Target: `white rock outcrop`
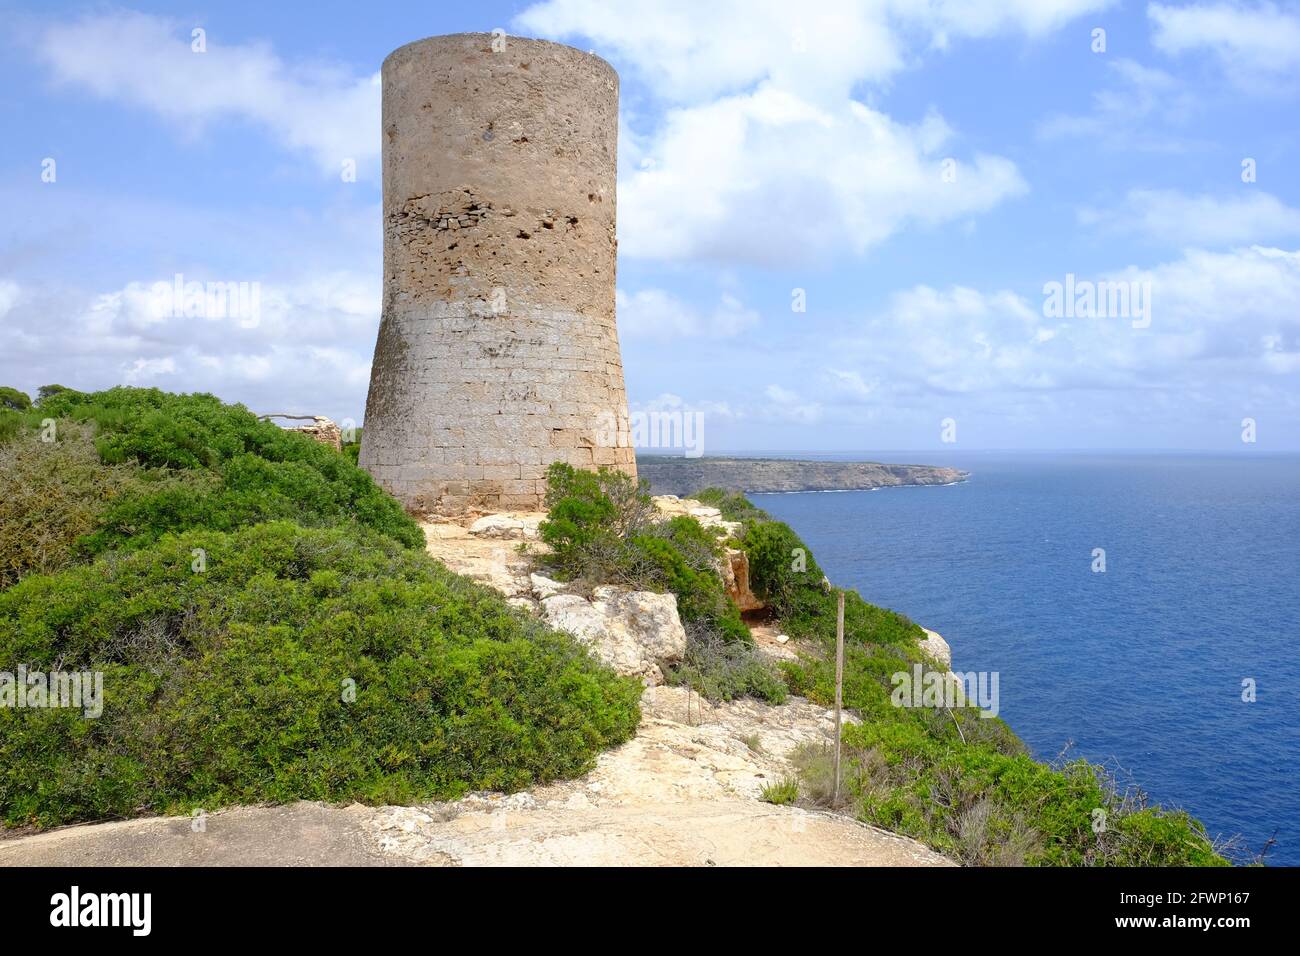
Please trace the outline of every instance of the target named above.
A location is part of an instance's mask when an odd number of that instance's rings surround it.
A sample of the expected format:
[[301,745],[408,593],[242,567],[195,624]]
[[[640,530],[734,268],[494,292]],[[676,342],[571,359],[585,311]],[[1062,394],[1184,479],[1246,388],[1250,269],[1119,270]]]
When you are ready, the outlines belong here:
[[926,635],[926,639],[917,643],[924,652],[947,668],[951,668],[952,659],[950,645],[936,632],[922,627]]
[[556,594],[541,601],[542,615],[551,626],[569,633],[591,649],[598,659],[619,673],[641,677],[649,686],[662,683],[664,669],[681,660],[685,652],[686,634],[680,620],[675,595],[631,590],[616,586],[603,586],[595,589],[592,600],[573,594]]
[[468,528],[469,533],[477,537],[514,539],[519,540],[537,538],[539,533],[538,526],[546,516],[544,512],[523,512],[521,513],[503,513],[486,515],[475,520]]
[[533,595],[539,600],[544,600],[566,590],[567,585],[536,573],[531,573],[529,577]]
[[742,523],[729,521],[722,518],[721,511],[717,508],[704,505],[695,499],[683,498],[673,495],[652,496],[652,501],[658,510],[663,521],[680,515],[693,516],[703,527],[720,529],[728,538],[738,534]]

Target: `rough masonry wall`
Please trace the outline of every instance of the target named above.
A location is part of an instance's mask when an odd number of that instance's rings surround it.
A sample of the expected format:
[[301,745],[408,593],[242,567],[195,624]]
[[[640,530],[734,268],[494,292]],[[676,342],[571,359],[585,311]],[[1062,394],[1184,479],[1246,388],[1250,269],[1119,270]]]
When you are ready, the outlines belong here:
[[545,469],[554,460],[588,468],[606,464],[636,475],[615,319],[615,191],[618,77],[605,61],[564,45],[509,37],[497,52],[488,33],[433,37],[399,48],[383,64],[384,301],[365,418],[359,463],[409,508],[433,512],[541,507]]

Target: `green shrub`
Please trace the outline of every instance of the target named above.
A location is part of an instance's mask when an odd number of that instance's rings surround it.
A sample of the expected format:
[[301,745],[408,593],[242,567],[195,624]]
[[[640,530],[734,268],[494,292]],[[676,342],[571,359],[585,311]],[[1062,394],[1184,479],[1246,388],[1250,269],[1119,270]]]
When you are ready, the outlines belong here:
[[[298,433],[259,420],[240,405],[225,405],[211,395],[175,395],[152,389],[117,388],[95,394],[62,389],[42,393],[38,409],[31,409],[17,426],[32,442],[0,445],[0,458],[58,456],[44,441],[35,451],[25,445],[35,443],[34,432],[42,419],[56,418],[56,435],[74,432],[79,442],[92,433],[106,487],[101,501],[94,508],[95,527],[82,527],[81,554],[144,547],[168,533],[192,528],[230,530],[273,519],[291,518],[304,526],[328,526],[355,522],[390,536],[412,548],[424,548],[423,533],[397,502],[345,456]],[[47,490],[42,482],[62,480],[48,466],[43,473],[25,472],[28,497],[39,499]],[[78,472],[87,492],[82,498],[94,499],[93,474]],[[128,470],[142,480],[124,484],[110,477]],[[19,563],[4,554],[7,544],[0,542],[0,567]],[[65,490],[48,489],[59,498]]]
[[16,389],[6,386],[0,386],[0,408],[21,412],[31,409],[32,401],[28,395]]
[[863,820],[917,837],[971,865],[1156,865],[1179,866],[1224,865],[1199,823],[1184,814],[1148,807],[1139,792],[1121,793],[1101,768],[1078,759],[1057,769],[1035,761],[1023,753],[1007,754],[985,745],[963,744],[952,736],[938,739],[926,734],[921,722],[901,722],[850,727],[844,737],[852,754],[846,780],[859,801],[859,815]]
[[104,714],[89,720],[79,710],[0,708],[0,810],[7,824],[55,825],[83,820],[297,799],[380,803],[452,798],[478,788],[509,790],[586,771],[599,750],[629,738],[638,722],[639,685],[599,667],[576,643],[509,608],[500,597],[385,536],[355,527],[308,529],[275,521],[229,533],[204,530],[166,537],[147,549],[54,574],[30,576],[0,595],[0,659],[35,670],[98,671],[103,673]]
[[740,493],[727,491],[719,488],[706,488],[690,496],[704,504],[718,508],[726,521],[757,522],[772,520],[768,514],[754,505]]
[[351,441],[345,441],[342,445],[342,452],[347,459],[355,465],[359,463],[359,453],[361,444],[363,428],[359,427],[354,429],[354,434]]
[[91,428],[67,421],[54,442],[42,442],[35,432],[27,432],[14,441],[0,445],[0,591],[30,573],[50,573],[87,557],[83,539],[102,526],[105,514],[124,498],[149,494],[180,484],[177,478],[130,463],[107,467],[99,461]]
[[797,801],[799,794],[799,780],[790,776],[776,782],[765,785],[761,788],[760,797],[762,801],[777,805],[791,805]]
[[690,517],[678,516],[666,521],[655,521],[656,509],[645,489],[623,473],[603,468],[595,472],[578,470],[565,463],[555,463],[548,469],[547,518],[539,527],[540,537],[552,550],[544,559],[552,573],[580,584],[621,584],[638,589],[674,593],[683,623],[704,625],[728,641],[751,642],[750,634],[721,580],[719,568],[722,552],[716,536]]
[[787,697],[786,683],[771,662],[753,644],[726,638],[707,627],[692,625],[687,628],[687,645],[682,661],[665,675],[669,684],[689,686],[706,698],[715,702],[750,697],[775,705],[784,703]]
[[25,419],[23,415],[12,410],[0,408],[0,447],[11,441],[24,431],[26,424]]
[[75,391],[62,385],[55,384],[44,385],[39,387],[37,397],[36,404],[38,405],[50,398],[61,393]]

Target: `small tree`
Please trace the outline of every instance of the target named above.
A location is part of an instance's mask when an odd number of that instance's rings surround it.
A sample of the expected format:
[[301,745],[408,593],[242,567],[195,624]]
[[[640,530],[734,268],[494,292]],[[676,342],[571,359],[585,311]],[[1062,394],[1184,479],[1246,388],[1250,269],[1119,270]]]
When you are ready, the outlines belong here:
[[32,401],[27,394],[12,387],[0,386],[0,408],[21,412],[26,411],[32,407]]

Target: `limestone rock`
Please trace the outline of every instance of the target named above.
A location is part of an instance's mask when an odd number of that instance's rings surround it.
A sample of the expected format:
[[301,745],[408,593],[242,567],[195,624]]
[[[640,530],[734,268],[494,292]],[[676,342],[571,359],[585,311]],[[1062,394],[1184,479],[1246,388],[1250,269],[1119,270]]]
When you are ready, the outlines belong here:
[[545,512],[510,512],[506,513],[489,514],[475,520],[469,527],[469,533],[476,536],[488,538],[502,538],[522,540],[528,538],[536,538],[539,533],[538,528],[541,521],[545,519]]
[[533,588],[529,579],[530,558],[517,552],[515,546],[507,540],[488,538],[472,534],[462,526],[449,522],[423,522],[422,527],[425,533],[428,553],[443,563],[452,571],[472,578],[496,590],[506,597],[530,597]]
[[681,498],[675,495],[652,496],[652,501],[660,513],[661,521],[684,515],[695,518],[703,527],[719,529],[728,537],[733,537],[739,533],[741,526],[739,522],[724,521],[718,508],[704,505],[695,499]]
[[614,585],[595,588],[592,601],[574,594],[557,594],[542,600],[542,615],[551,626],[571,633],[603,662],[621,674],[639,676],[650,685],[662,682],[664,669],[680,661],[685,652],[686,634],[680,620],[675,595],[631,590]]
[[530,573],[530,579],[533,595],[541,601],[554,596],[565,590],[567,585],[536,573]]
[[937,632],[923,628],[926,638],[918,643],[922,650],[945,667],[950,668],[952,660],[950,646]]
[[728,548],[723,556],[721,569],[724,585],[728,594],[742,612],[760,610],[765,607],[764,602],[752,593],[749,578],[749,563],[746,551]]

